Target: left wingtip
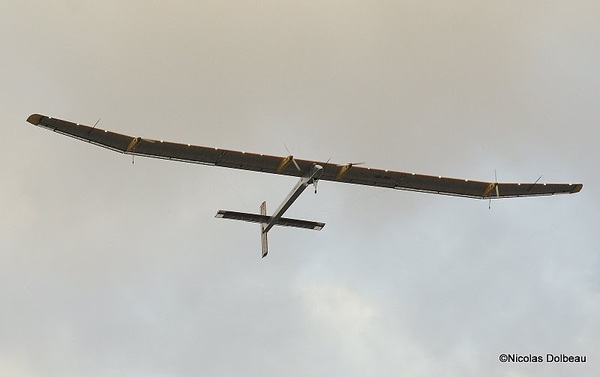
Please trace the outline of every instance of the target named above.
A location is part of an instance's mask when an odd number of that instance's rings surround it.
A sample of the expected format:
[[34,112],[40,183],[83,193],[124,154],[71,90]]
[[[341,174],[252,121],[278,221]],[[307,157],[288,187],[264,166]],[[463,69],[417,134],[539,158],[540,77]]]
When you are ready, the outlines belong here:
[[570,192],[573,193],[577,193],[581,191],[583,186],[583,184],[576,184],[572,191]]
[[28,122],[34,125],[39,125],[40,123],[40,121],[43,116],[39,114],[32,114],[27,118],[27,122]]

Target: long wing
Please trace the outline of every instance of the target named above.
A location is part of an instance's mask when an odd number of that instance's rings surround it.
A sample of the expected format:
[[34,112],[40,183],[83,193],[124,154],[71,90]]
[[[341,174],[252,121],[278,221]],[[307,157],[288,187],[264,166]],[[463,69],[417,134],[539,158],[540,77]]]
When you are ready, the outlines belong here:
[[315,161],[295,159],[291,156],[274,156],[169,142],[125,135],[37,114],[33,114],[27,119],[29,123],[115,151],[127,154],[224,167],[300,177],[315,164],[323,166],[322,180],[439,194],[483,199],[494,198],[536,196],[577,193],[582,189],[583,184],[515,183],[500,183],[451,178],[354,166],[350,164],[342,165]]

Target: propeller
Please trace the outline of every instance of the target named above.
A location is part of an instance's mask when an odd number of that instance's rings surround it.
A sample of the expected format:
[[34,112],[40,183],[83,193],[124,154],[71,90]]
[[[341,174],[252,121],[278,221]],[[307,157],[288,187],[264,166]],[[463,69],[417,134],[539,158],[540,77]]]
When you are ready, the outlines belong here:
[[495,189],[497,198],[499,198],[500,197],[499,192],[499,188],[498,184],[497,173],[496,169],[494,169],[495,179]]
[[87,134],[89,135],[91,132],[91,131],[95,129],[95,128],[101,120],[101,118],[99,118],[96,122],[92,128],[90,128]]
[[351,167],[365,164],[365,162],[352,162],[354,163],[337,164],[336,165],[336,166],[341,167],[346,167],[351,168]]
[[[301,169],[296,161],[293,156],[286,144],[284,142],[284,146],[285,148],[288,153],[288,155],[284,161],[286,161],[285,164],[286,164],[290,161],[291,161],[299,172],[301,172]],[[284,166],[282,166],[279,170],[283,169]]]
[[[149,142],[149,143],[153,143],[157,142],[155,140],[147,139],[140,137],[134,137],[129,144],[126,149],[126,154],[127,152],[131,153],[132,157],[132,164],[134,164],[135,151],[140,141]],[[162,139],[160,142],[162,143]]]
[[[494,169],[494,175],[495,177],[494,186],[496,193],[496,197],[498,198],[500,197],[499,192],[499,188],[496,169]],[[488,209],[491,209],[491,201],[492,197],[490,194],[489,198],[489,202]]]
[[543,175],[540,175],[536,181],[532,184],[528,190],[529,191],[539,182]]
[[335,165],[338,166],[340,168],[336,176],[336,179],[339,179],[344,175],[354,166],[361,165],[365,163],[363,162],[356,162],[354,163],[339,164]]

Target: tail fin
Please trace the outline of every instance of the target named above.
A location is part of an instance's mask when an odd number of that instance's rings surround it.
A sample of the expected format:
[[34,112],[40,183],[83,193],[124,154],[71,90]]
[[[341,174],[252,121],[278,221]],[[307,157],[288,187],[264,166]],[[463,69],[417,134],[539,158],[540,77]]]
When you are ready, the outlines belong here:
[[[265,223],[261,223],[261,234],[262,254],[262,258],[266,257],[268,253],[268,247],[267,232],[265,232]],[[266,201],[263,201],[260,207],[260,213],[263,217],[267,215],[266,205]]]

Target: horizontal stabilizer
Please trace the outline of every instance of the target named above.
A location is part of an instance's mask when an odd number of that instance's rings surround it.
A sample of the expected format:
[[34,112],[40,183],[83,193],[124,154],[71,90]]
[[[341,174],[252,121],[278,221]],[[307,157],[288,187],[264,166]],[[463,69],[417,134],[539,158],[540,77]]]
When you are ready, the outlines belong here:
[[[237,212],[233,211],[219,210],[215,217],[235,220],[239,220],[256,223],[267,224],[271,216],[248,213]],[[275,224],[276,225],[316,230],[321,230],[325,225],[325,223],[296,219],[285,218],[281,217]]]

